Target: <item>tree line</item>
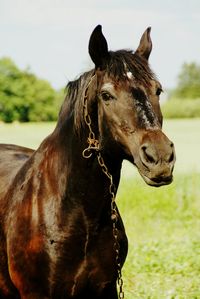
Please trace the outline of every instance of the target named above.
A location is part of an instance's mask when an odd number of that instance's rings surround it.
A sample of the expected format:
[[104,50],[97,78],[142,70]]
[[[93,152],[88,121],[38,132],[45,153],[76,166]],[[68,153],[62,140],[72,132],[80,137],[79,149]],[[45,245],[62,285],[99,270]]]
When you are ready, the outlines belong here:
[[6,122],[21,121],[19,122],[40,121],[53,121],[57,119],[59,109],[62,101],[64,97],[64,90],[57,91],[52,87],[48,81],[40,79],[35,75],[28,69],[23,70],[19,69],[13,61],[9,58],[2,58],[0,61],[0,120]]
[[162,111],[165,118],[200,118],[200,64],[193,62],[189,63],[185,63],[183,64],[179,73],[176,87],[170,93],[169,99],[164,104],[162,107]]
[[[59,110],[64,97],[64,88],[58,91],[53,88],[48,81],[39,78],[28,69],[22,70],[9,58],[0,58],[0,121],[9,122],[18,121],[22,122],[53,121],[57,119]],[[190,63],[184,63],[180,71],[176,88],[171,91],[169,100],[163,106],[163,113],[165,117],[200,117],[200,65],[194,62]]]

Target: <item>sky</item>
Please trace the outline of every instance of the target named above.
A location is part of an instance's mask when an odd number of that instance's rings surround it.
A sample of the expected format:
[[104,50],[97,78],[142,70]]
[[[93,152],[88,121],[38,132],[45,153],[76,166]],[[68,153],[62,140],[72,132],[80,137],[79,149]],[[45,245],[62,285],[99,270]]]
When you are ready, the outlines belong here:
[[177,77],[184,62],[193,62],[200,63],[200,0],[170,0],[166,1],[156,0],[69,0],[0,0],[0,58],[6,56],[11,58],[22,69],[28,68],[39,77],[47,80],[57,89],[64,87],[69,80],[74,80],[83,72],[93,67],[88,51],[88,45],[89,37],[96,25],[101,24],[103,33],[106,38],[110,50],[124,49],[131,49],[136,50],[141,36],[147,27],[152,26],[151,36],[153,44],[153,49],[149,60],[151,67],[156,74],[163,87],[166,89],[175,87],[177,83]]

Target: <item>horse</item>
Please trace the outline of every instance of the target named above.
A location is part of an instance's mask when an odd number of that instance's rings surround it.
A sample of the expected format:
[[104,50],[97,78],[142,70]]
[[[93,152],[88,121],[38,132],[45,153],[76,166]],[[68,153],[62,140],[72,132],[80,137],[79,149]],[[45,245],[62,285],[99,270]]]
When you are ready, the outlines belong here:
[[0,298],[11,299],[56,299],[69,298],[80,299],[84,298],[111,299],[124,298],[121,270],[125,262],[128,250],[128,241],[123,223],[115,199],[120,180],[120,173],[123,160],[128,160],[137,168],[141,176],[148,185],[157,187],[171,183],[173,179],[173,170],[175,162],[175,152],[174,145],[162,131],[162,116],[159,100],[162,87],[149,65],[148,61],[152,48],[150,33],[150,27],[145,30],[135,51],[125,49],[114,51],[109,50],[106,38],[102,32],[102,25],[97,25],[90,35],[88,47],[90,57],[94,64],[94,68],[80,75],[78,79],[68,82],[65,99],[61,107],[57,123],[52,133],[43,140],[37,150],[10,144],[0,144]]

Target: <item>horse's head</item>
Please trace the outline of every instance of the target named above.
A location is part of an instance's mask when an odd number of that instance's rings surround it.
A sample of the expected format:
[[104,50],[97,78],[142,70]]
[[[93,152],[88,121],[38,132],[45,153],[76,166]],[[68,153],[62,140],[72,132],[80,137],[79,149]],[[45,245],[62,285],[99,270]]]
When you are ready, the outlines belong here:
[[95,65],[97,82],[98,114],[98,120],[100,144],[101,148],[106,148],[107,143],[112,144],[112,148],[121,153],[121,156],[135,164],[139,172],[147,184],[154,186],[159,186],[171,183],[172,179],[172,174],[175,161],[175,152],[173,144],[162,131],[162,115],[159,102],[159,96],[162,91],[162,87],[149,67],[148,60],[152,47],[149,27],[143,34],[138,47],[134,54],[130,51],[122,50],[114,52],[108,50],[107,42],[101,31],[101,27],[99,24],[94,30],[90,38],[89,45],[89,53]]

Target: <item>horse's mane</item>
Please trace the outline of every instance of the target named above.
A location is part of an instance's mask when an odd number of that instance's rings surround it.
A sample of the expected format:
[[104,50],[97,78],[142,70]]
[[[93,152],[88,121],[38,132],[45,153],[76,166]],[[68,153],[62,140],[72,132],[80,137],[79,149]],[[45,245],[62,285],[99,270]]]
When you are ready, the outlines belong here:
[[82,122],[83,114],[83,99],[85,92],[85,90],[90,80],[90,79],[94,73],[94,69],[84,73],[77,79],[73,81],[69,81],[65,89],[65,93],[66,95],[63,103],[60,110],[58,123],[57,125],[58,127],[62,126],[65,121],[73,116],[75,128],[77,127],[78,128]]
[[[108,75],[113,78],[117,81],[123,81],[127,80],[126,72],[131,72],[135,81],[145,86],[149,86],[151,80],[156,78],[155,74],[152,71],[149,66],[147,61],[135,53],[130,50],[120,50],[116,51],[110,51],[109,54],[108,59],[105,60],[103,68]],[[73,81],[69,81],[66,87],[66,96],[60,111],[59,117],[59,121],[63,122],[66,117],[74,113],[74,124],[76,129],[80,129],[82,125],[83,121],[83,100],[85,93],[86,88],[90,80],[94,74],[94,69],[81,74],[79,78]]]

